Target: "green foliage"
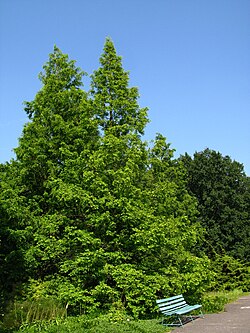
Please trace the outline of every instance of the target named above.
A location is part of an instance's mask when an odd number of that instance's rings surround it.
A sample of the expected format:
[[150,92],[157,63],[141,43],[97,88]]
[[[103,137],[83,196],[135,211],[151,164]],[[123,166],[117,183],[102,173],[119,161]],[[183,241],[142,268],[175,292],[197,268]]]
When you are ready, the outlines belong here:
[[235,290],[225,292],[227,291],[213,292],[205,293],[202,298],[202,304],[204,313],[214,313],[219,312],[224,310],[225,305],[238,299],[243,294],[242,290],[235,289]]
[[100,58],[101,67],[93,73],[90,92],[93,97],[93,107],[95,108],[97,117],[100,125],[103,130],[112,128],[112,133],[119,136],[120,135],[133,132],[136,133],[143,134],[145,126],[147,122],[147,108],[140,109],[137,100],[139,96],[138,89],[135,87],[128,87],[129,79],[128,73],[122,68],[121,57],[117,55],[114,45],[110,38],[107,38],[104,47],[104,51]]
[[240,289],[244,291],[250,291],[250,281],[249,277],[250,271],[250,266],[248,266],[242,262],[232,257],[226,255],[222,256],[217,255],[213,261],[211,267],[216,274],[216,278],[214,282],[210,287],[214,290],[224,290],[231,291],[235,290]]
[[80,316],[81,317],[68,318],[62,321],[58,320],[53,323],[37,322],[32,325],[26,326],[25,324],[17,333],[35,333],[39,332],[58,333],[79,333],[84,331],[84,333],[121,333],[125,332],[134,333],[163,333],[169,331],[161,324],[160,320],[140,320],[136,321],[128,319],[124,320],[120,320],[115,322],[111,321],[105,316],[101,316],[94,319],[90,317]]
[[[19,178],[19,171],[15,162],[10,164],[1,165],[0,174],[0,213],[1,217],[0,230],[0,272],[1,270],[0,279],[0,312],[3,313],[7,305],[9,300],[13,298],[19,287],[19,282],[27,276],[24,257],[26,237],[27,233],[23,228],[23,220],[30,214],[24,205],[24,197],[20,195],[16,185],[16,183]],[[17,228],[19,224],[22,228]]]
[[[211,262],[200,250],[204,240],[204,231],[197,219],[197,201],[187,190],[186,172],[182,162],[173,159],[174,151],[164,137],[158,134],[150,146],[141,139],[147,120],[147,108],[139,108],[137,88],[129,87],[129,75],[122,67],[121,59],[118,55],[111,40],[107,38],[100,61],[100,68],[93,73],[90,92],[86,92],[81,88],[83,73],[68,56],[55,47],[40,76],[42,87],[32,102],[26,102],[25,110],[31,120],[25,126],[16,151],[17,159],[1,169],[1,199],[0,208],[3,218],[0,230],[1,240],[4,244],[0,264],[4,273],[2,294],[8,304],[26,304],[40,304],[39,300],[58,300],[58,309],[67,309],[67,315],[90,314],[97,311],[105,311],[104,326],[93,324],[95,331],[123,327],[122,320],[134,318],[151,318],[156,315],[156,298],[183,292],[188,299],[196,300],[209,288],[214,278]],[[49,315],[42,314],[32,305],[32,316],[28,316],[29,310],[20,312],[24,321],[54,318],[52,309]],[[130,321],[125,328],[142,332],[143,328],[134,321]],[[46,332],[47,325],[39,322],[30,328],[35,330],[43,324]],[[11,264],[11,260],[19,264],[16,268]],[[5,243],[5,236],[12,242]]]
[[82,158],[87,158],[89,151],[94,147],[98,140],[97,122],[93,120],[93,113],[88,102],[86,93],[80,87],[83,73],[75,65],[74,61],[69,60],[67,55],[64,55],[56,46],[53,53],[49,55],[49,60],[44,67],[44,73],[39,74],[43,85],[32,102],[26,102],[25,110],[31,119],[31,121],[25,125],[22,136],[19,141],[19,147],[15,150],[20,167],[21,181],[25,197],[29,199],[28,205],[30,205],[30,201],[35,202],[38,206],[38,214],[57,211],[59,204],[54,198],[53,193],[53,186],[59,179],[67,184],[72,182],[79,181],[79,163]]
[[4,315],[2,324],[5,329],[16,329],[23,325],[27,325],[33,322],[38,321],[50,321],[56,319],[65,317],[66,313],[66,309],[62,307],[58,301],[54,299],[50,298],[40,298],[40,299],[21,301],[14,301],[14,303],[9,305],[7,309],[6,314]]
[[243,170],[243,165],[235,161],[232,161],[228,155],[224,157],[218,152],[206,149],[204,151],[194,154],[193,159],[187,155],[182,157],[181,160],[187,168],[188,176],[188,186],[191,193],[197,197],[201,223],[206,229],[206,241],[205,245],[206,253],[212,258],[216,252],[229,255],[246,262],[250,261],[250,226],[249,222],[250,214],[250,187],[249,179],[245,174]]

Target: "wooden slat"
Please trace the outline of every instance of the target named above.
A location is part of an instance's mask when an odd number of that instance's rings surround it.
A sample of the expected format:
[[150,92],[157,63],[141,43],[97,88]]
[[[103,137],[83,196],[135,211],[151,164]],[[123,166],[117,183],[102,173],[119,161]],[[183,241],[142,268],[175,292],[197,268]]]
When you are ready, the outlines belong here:
[[175,300],[181,298],[183,298],[183,295],[181,294],[179,295],[168,298],[162,299],[155,301],[158,303]]
[[167,305],[169,304],[163,304],[160,306],[158,307],[162,310],[169,309],[177,309],[185,306],[188,304],[184,301],[178,303]]

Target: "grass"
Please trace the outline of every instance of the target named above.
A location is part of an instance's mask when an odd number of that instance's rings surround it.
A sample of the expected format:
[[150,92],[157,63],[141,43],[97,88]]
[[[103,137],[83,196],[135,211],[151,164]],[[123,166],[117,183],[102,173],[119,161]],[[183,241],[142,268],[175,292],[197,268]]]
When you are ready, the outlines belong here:
[[36,333],[40,332],[53,333],[163,333],[171,331],[161,325],[161,320],[156,319],[150,320],[132,320],[124,322],[119,322],[113,323],[102,317],[93,319],[89,319],[85,316],[80,316],[78,317],[70,317],[60,322],[54,321],[49,323],[43,322],[36,322],[30,325],[24,325],[17,331],[13,331],[11,332],[26,333]]
[[245,294],[242,290],[236,289],[237,290],[230,291],[226,291],[210,292],[205,294],[202,299],[203,311],[205,313],[213,313],[220,312],[224,310],[226,304],[230,303],[236,300],[243,295]]

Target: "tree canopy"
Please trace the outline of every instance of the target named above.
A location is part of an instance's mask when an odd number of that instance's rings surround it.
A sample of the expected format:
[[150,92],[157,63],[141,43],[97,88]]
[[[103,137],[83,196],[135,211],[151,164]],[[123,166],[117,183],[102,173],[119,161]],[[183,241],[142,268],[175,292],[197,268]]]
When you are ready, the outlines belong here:
[[250,190],[249,183],[249,179],[244,172],[243,165],[238,162],[234,161],[228,156],[222,156],[222,154],[213,150],[205,149],[204,151],[195,153],[192,158],[186,154],[181,159],[187,167],[188,173],[188,186],[191,192],[198,200],[198,209],[200,213],[200,220],[206,231],[206,245],[208,253],[225,253],[239,259],[250,262],[250,227],[249,223],[250,215],[249,196]]

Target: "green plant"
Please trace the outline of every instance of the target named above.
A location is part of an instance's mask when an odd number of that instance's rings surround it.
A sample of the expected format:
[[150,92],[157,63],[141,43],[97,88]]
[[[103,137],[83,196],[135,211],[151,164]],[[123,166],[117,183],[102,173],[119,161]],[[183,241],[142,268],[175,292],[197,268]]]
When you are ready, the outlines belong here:
[[66,309],[59,304],[57,300],[50,298],[41,298],[41,299],[21,301],[16,301],[10,305],[3,319],[3,327],[10,329],[17,328],[25,324],[31,324],[32,322],[45,321],[49,321],[54,320],[58,318],[62,318],[66,316]]
[[69,317],[62,321],[56,321],[48,323],[42,322],[33,323],[32,325],[23,325],[17,333],[36,333],[40,332],[55,333],[119,333],[153,333],[164,333],[168,331],[162,324],[161,326],[161,321],[157,319],[149,320],[128,320],[116,322],[112,322],[105,316],[101,316],[96,318],[92,318],[88,316],[84,315],[85,316],[73,317]]
[[212,261],[212,265],[211,269],[216,273],[216,277],[212,286],[213,290],[218,290],[216,291],[224,290],[231,291],[236,289],[240,289],[245,292],[250,290],[250,281],[249,279],[250,267],[238,260],[230,256],[226,255],[216,255],[214,260]]
[[206,313],[212,313],[219,312],[224,310],[225,305],[236,300],[237,299],[243,294],[242,290],[234,289],[236,290],[230,291],[210,292],[203,295],[202,299],[203,311]]

